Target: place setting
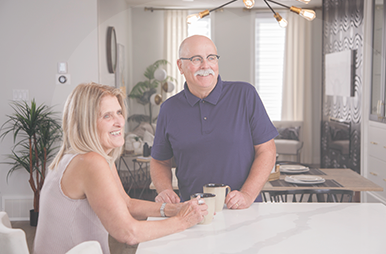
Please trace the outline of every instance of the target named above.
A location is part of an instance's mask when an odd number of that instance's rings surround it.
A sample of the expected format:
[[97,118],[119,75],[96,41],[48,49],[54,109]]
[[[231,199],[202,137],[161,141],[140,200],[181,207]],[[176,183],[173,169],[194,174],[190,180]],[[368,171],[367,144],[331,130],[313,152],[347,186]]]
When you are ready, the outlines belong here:
[[280,164],[279,162],[279,172],[285,175],[299,174],[316,175],[324,175],[326,174],[317,168],[299,164]]
[[320,184],[325,182],[326,180],[323,178],[319,176],[311,175],[292,175],[290,176],[286,176],[284,180],[284,181],[288,183],[299,184],[308,184],[312,185],[313,184]]
[[307,167],[303,165],[298,165],[288,164],[286,165],[280,165],[280,167],[279,169],[281,173],[291,173],[295,174],[308,172],[310,170],[309,167]]

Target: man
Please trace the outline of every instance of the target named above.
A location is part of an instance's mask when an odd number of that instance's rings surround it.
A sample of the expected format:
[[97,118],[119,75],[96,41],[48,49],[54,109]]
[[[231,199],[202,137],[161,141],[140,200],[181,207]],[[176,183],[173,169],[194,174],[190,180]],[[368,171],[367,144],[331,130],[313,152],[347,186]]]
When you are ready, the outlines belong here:
[[278,134],[276,128],[272,124],[254,87],[246,82],[224,82],[219,75],[217,48],[208,37],[195,35],[187,38],[182,43],[179,50],[180,58],[177,62],[180,73],[184,75],[186,80],[184,90],[169,99],[162,104],[158,118],[150,168],[152,180],[159,194],[156,198],[156,202],[177,203],[181,200],[172,189],[171,179],[171,161],[173,156],[177,167],[176,174],[178,181],[180,194],[182,201],[189,199],[190,195],[203,191],[202,186],[208,183],[221,183],[229,185],[233,190],[227,195],[225,202],[229,209],[242,209],[247,208],[255,201],[268,178],[271,171],[275,164],[276,150],[273,138]]

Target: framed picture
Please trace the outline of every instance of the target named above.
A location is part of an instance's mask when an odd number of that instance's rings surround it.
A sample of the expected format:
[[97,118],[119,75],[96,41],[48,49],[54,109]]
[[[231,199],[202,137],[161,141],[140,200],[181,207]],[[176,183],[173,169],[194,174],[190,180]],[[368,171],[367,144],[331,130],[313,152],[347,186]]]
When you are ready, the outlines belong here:
[[125,50],[124,45],[118,44],[117,44],[117,63],[115,73],[115,85],[117,88],[124,87],[125,87],[124,70],[125,66],[124,59],[124,52]]
[[354,96],[354,58],[355,50],[346,50],[339,52],[326,54],[325,59],[325,91],[326,95],[337,96],[342,96],[347,97]]

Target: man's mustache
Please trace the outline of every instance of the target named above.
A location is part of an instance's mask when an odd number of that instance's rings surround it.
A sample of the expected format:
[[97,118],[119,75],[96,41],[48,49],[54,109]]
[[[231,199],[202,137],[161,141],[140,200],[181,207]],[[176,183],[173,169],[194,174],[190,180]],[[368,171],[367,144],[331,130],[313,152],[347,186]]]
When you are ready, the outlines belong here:
[[204,76],[211,75],[209,74],[215,75],[214,71],[210,68],[208,69],[201,69],[197,71],[194,75],[196,76],[199,75]]

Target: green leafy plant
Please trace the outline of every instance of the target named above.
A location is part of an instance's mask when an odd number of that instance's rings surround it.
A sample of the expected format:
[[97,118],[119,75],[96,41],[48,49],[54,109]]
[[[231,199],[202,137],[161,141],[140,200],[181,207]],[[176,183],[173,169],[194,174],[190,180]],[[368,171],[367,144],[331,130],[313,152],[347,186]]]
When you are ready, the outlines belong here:
[[17,169],[23,168],[29,172],[29,183],[34,195],[34,211],[39,213],[39,207],[40,193],[44,183],[47,166],[47,162],[51,160],[55,155],[57,148],[57,141],[61,140],[62,134],[60,125],[51,107],[44,105],[37,106],[34,98],[30,105],[26,102],[14,102],[10,104],[14,111],[11,115],[7,115],[8,120],[0,127],[0,138],[4,139],[9,133],[13,133],[13,140],[14,144],[11,154],[7,155],[8,161],[3,163],[11,165],[11,169],[7,172],[7,182],[10,175]]
[[136,84],[133,88],[128,96],[129,98],[136,99],[138,103],[144,105],[149,104],[149,112],[150,116],[135,114],[129,117],[127,121],[135,121],[139,123],[142,121],[145,121],[151,123],[156,119],[152,119],[152,112],[151,108],[152,106],[150,102],[150,96],[157,92],[157,89],[160,84],[168,81],[172,81],[176,82],[176,79],[170,76],[168,76],[162,81],[155,79],[154,74],[157,69],[170,63],[166,60],[160,59],[162,60],[158,60],[146,68],[144,75],[146,79],[145,81],[141,81]]

